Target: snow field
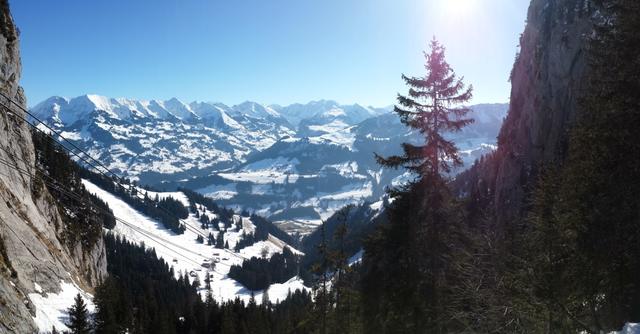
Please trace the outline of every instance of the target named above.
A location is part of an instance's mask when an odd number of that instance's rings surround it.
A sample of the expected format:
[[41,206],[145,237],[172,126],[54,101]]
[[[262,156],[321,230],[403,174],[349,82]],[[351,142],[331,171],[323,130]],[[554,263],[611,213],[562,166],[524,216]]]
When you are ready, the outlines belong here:
[[[235,215],[234,221],[241,221],[242,229],[238,230],[235,224],[225,232],[225,239],[229,244],[230,249],[218,249],[206,244],[208,234],[212,233],[215,238],[219,232],[213,228],[202,230],[200,221],[192,214],[183,221],[188,227],[184,233],[179,235],[167,229],[160,223],[137,211],[120,199],[87,180],[83,180],[86,189],[107,203],[118,219],[112,232],[125,237],[128,240],[154,249],[158,257],[166,261],[174,270],[177,278],[180,274],[187,275],[192,283],[197,279],[200,283],[199,293],[203,299],[210,293],[216,301],[225,301],[239,298],[247,302],[251,297],[251,291],[227,276],[231,265],[241,265],[244,260],[253,257],[261,257],[265,248],[268,258],[276,253],[281,253],[285,243],[272,236],[267,240],[242,249],[237,254],[232,250],[241,238],[243,233],[253,233],[255,227],[248,218]],[[286,283],[271,285],[268,293],[270,302],[276,302],[285,298],[289,290],[306,289],[299,278],[295,277]],[[184,194],[180,192],[162,193],[148,192],[149,196],[163,198],[170,196],[179,200],[188,207],[190,203]],[[210,219],[217,217],[214,213],[197,204],[199,213],[208,215]],[[255,300],[260,304],[263,291],[254,291]],[[206,292],[205,281],[207,274],[211,280],[211,290]],[[197,235],[202,235],[206,242],[201,244],[196,241]],[[301,253],[291,247],[294,252]],[[207,268],[202,265],[209,266],[214,268]]]

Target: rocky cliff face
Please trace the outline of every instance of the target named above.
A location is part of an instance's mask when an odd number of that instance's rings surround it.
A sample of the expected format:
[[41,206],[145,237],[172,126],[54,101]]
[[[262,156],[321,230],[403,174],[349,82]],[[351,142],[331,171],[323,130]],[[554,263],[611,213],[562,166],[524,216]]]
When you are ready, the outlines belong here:
[[[35,155],[29,127],[12,112],[23,113],[14,106],[9,111],[7,100],[0,96],[0,333],[33,333],[38,331],[32,318],[35,314],[35,308],[27,294],[38,292],[55,293],[60,290],[61,281],[71,282],[87,291],[96,286],[106,276],[106,263],[104,245],[101,240],[91,249],[84,249],[79,245],[70,248],[60,242],[63,224],[54,200],[44,187],[35,187],[36,178],[34,174]],[[24,107],[26,103],[22,88],[18,85],[21,69],[18,40],[19,35],[11,17],[7,0],[1,0],[0,5],[0,91]]]
[[565,156],[569,130],[579,111],[579,101],[583,85],[583,78],[587,70],[585,52],[587,45],[587,38],[592,31],[597,12],[592,0],[532,0],[529,9],[526,28],[520,39],[521,48],[514,65],[511,76],[512,88],[509,112],[500,132],[497,151],[458,180],[458,187],[466,192],[481,193],[496,214],[498,223],[504,225],[521,216],[526,205],[526,199],[540,167],[549,163],[561,163]]

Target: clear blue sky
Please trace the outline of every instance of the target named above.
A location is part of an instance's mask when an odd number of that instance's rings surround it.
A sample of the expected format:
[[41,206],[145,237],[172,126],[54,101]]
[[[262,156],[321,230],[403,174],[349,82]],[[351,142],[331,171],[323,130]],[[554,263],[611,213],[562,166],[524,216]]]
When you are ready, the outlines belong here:
[[473,103],[508,102],[510,87],[508,78],[517,49],[519,36],[524,27],[528,0],[174,0],[66,0],[62,1],[10,0],[13,16],[20,30],[23,67],[22,83],[31,106],[52,95],[71,97],[88,93],[144,99],[176,97],[185,101],[200,100],[235,104],[246,100],[283,104],[321,99],[334,99],[340,102],[382,106],[394,104],[396,93],[406,91],[399,74],[419,75],[423,73],[422,52],[434,34],[447,48],[447,58],[454,69],[476,88]]

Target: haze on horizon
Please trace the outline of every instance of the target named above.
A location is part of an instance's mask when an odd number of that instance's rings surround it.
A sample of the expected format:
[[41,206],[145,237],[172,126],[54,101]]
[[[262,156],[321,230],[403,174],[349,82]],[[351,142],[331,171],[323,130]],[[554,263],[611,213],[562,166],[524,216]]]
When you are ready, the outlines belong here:
[[524,0],[372,0],[305,2],[290,0],[271,2],[252,0],[237,2],[207,1],[176,2],[168,0],[116,1],[102,2],[75,0],[60,2],[43,2],[35,0],[10,0],[11,9],[21,33],[21,52],[24,72],[21,79],[30,107],[53,95],[71,97],[91,93],[114,97],[141,99],[165,99],[176,97],[184,101],[217,101],[233,105],[248,100],[269,104],[305,103],[312,100],[331,99],[345,104],[358,103],[363,105],[386,106],[394,103],[396,94],[406,92],[399,74],[422,75],[424,62],[422,53],[434,35],[447,47],[447,59],[457,73],[475,87],[473,103],[507,102],[510,92],[509,75],[518,46],[518,38],[524,26],[528,3]]

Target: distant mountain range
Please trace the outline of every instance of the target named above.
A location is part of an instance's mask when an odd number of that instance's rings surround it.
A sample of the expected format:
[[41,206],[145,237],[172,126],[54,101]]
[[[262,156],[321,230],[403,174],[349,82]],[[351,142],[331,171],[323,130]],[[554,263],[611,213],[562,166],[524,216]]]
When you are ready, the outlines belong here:
[[[44,121],[113,170],[141,183],[168,190],[184,187],[198,191],[217,200],[222,204],[252,211],[276,221],[286,230],[307,233],[322,220],[344,205],[377,200],[384,194],[385,186],[411,178],[404,171],[383,169],[374,162],[373,152],[385,155],[399,153],[400,142],[420,140],[402,124],[390,108],[376,108],[357,105],[341,105],[334,101],[324,100],[286,106],[270,105],[248,102],[233,106],[220,103],[198,102],[185,103],[177,99],[147,101],[109,98],[96,95],[85,95],[73,98],[51,97],[30,109],[35,116]],[[508,104],[486,104],[472,106],[475,123],[453,137],[460,149],[467,166],[483,154],[493,150],[501,123],[507,112]]]

